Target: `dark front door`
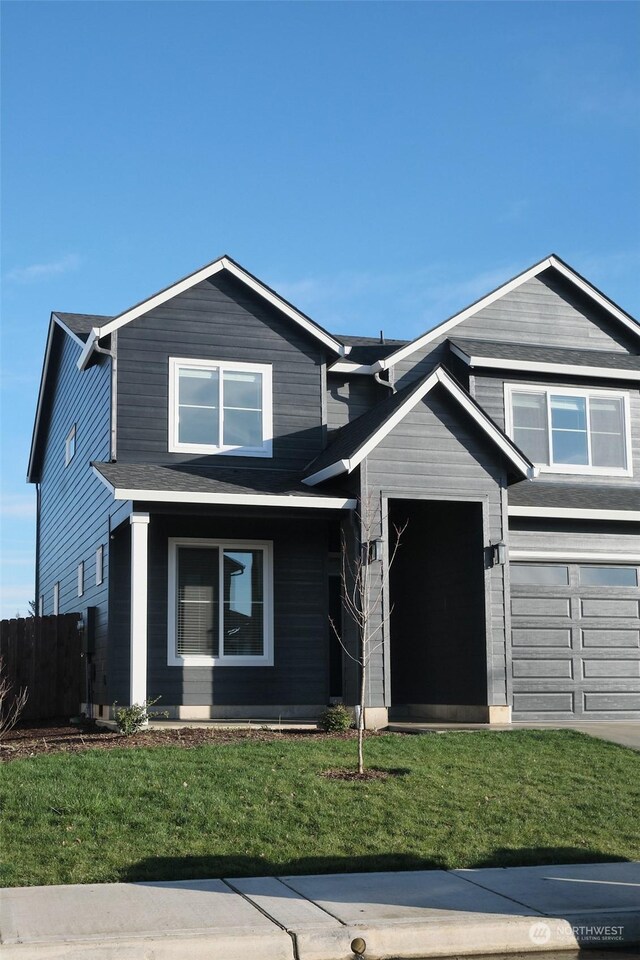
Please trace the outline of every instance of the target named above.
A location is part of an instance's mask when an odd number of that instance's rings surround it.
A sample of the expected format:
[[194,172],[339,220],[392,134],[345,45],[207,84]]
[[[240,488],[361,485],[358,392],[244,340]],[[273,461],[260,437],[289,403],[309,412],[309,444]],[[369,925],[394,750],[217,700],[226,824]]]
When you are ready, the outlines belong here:
[[412,705],[478,705],[487,703],[484,555],[482,505],[474,502],[415,500],[390,501],[389,528],[406,525],[390,578],[391,612],[391,701],[393,707]]

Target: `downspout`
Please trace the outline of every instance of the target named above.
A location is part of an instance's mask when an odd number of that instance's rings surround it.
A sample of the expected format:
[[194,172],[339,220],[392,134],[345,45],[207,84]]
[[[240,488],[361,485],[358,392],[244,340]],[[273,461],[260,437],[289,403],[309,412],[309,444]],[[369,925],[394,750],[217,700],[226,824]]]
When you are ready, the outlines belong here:
[[[397,389],[390,379],[386,380],[381,379],[381,374],[382,370],[381,370],[374,373],[374,378],[378,383],[387,388],[391,390],[393,394],[397,393]],[[389,379],[391,376],[391,368],[389,368]]]
[[38,481],[36,485],[36,545],[35,570],[35,606],[34,615],[37,615],[40,584],[40,528],[41,498],[41,485]]

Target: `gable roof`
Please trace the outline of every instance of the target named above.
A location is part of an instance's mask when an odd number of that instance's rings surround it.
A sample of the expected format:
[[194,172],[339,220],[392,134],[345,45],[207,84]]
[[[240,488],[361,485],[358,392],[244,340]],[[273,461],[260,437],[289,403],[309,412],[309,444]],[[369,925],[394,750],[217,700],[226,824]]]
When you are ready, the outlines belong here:
[[409,341],[401,339],[385,339],[353,335],[336,334],[336,338],[349,347],[348,359],[337,359],[329,368],[329,372],[345,372],[352,371],[361,365],[370,365],[392,353]]
[[532,479],[536,474],[536,469],[531,462],[484,412],[468,393],[441,365],[419,381],[390,396],[365,414],[340,429],[333,443],[307,467],[307,475],[303,482],[311,486],[343,473],[350,473],[432,389],[438,385],[444,387],[453,399],[468,413],[478,426],[525,478]]
[[110,319],[106,323],[93,326],[82,353],[78,361],[78,369],[84,369],[96,344],[100,339],[192,287],[222,271],[226,271],[288,317],[332,351],[341,356],[349,352],[349,348],[342,344],[324,329],[227,255],[223,255],[215,260],[142,301],[120,314]]
[[389,368],[455,327],[501,297],[550,268],[554,269],[601,307],[615,320],[640,339],[640,325],[626,312],[556,255],[552,254],[542,260],[424,334],[372,365],[370,372],[374,373]]
[[450,350],[471,368],[488,368],[562,374],[632,380],[640,380],[640,355],[598,350],[549,347],[525,343],[514,343],[475,339],[449,338]]

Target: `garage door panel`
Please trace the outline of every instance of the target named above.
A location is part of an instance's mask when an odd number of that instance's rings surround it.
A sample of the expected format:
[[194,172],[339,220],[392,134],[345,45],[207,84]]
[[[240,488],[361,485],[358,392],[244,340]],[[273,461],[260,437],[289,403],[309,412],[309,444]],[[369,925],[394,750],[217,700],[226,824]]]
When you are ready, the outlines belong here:
[[636,649],[640,648],[640,630],[628,629],[585,629],[581,630],[582,647],[589,648],[605,647],[609,649],[623,648]]
[[520,692],[514,691],[513,698],[513,706],[514,712],[535,713],[562,713],[569,717],[574,713],[574,692],[567,690],[554,692]]
[[581,601],[581,612],[583,618],[632,619],[636,618],[640,615],[639,604],[637,600],[611,599],[601,599],[583,598]]
[[539,617],[547,619],[553,617],[569,617],[570,613],[570,598],[534,597],[512,598],[511,608],[512,614],[516,616]]
[[589,659],[582,660],[582,675],[584,679],[605,678],[626,678],[633,679],[640,678],[640,661],[628,660],[617,660],[603,659],[599,660]]
[[532,659],[528,658],[513,661],[513,675],[514,679],[526,678],[537,679],[555,678],[566,679],[573,679],[573,661],[569,659],[551,659],[547,658]]
[[537,647],[546,648],[550,647],[567,648],[571,648],[571,633],[570,629],[550,629],[542,627],[535,627],[531,629],[522,629],[515,627],[512,630],[512,642],[514,647]]
[[625,565],[614,565],[608,570],[602,563],[596,566],[604,580],[617,581],[616,585],[585,586],[580,580],[585,572],[584,564],[568,564],[569,584],[541,588],[536,582],[539,577],[530,564],[519,570],[511,587],[512,630],[511,663],[514,719],[559,721],[577,719],[607,720],[640,719],[640,590],[634,585],[624,586],[625,579],[637,583],[636,566],[627,566],[634,574],[622,574]]
[[640,692],[629,692],[617,690],[609,692],[585,692],[584,697],[584,713],[598,713],[598,714],[622,711],[640,711]]

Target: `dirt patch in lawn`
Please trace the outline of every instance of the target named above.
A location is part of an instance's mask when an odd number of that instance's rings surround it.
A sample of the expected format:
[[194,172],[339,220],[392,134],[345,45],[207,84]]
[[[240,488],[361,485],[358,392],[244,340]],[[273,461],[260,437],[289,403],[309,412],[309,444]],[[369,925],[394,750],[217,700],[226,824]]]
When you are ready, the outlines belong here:
[[263,730],[257,727],[253,729],[206,728],[156,729],[151,728],[128,737],[93,724],[73,725],[64,720],[45,723],[25,723],[8,733],[0,744],[0,762],[51,754],[80,752],[91,749],[106,750],[120,748],[170,746],[188,748],[214,743],[222,745],[247,741],[318,739],[355,739],[357,731],[329,734],[314,730],[295,730],[283,731]]

